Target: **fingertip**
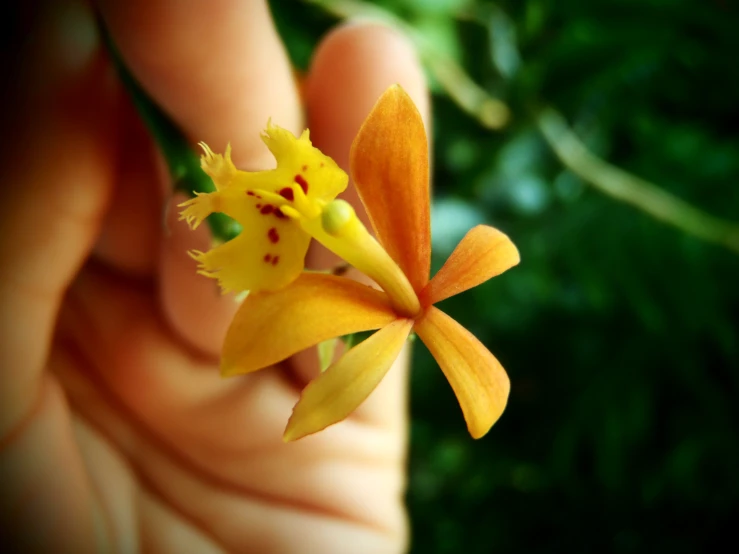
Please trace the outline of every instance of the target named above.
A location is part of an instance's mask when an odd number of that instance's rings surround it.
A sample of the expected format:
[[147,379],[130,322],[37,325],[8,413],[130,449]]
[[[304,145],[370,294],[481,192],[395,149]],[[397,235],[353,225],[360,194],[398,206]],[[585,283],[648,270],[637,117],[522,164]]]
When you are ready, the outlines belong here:
[[[349,155],[352,142],[363,122],[385,90],[395,84],[401,85],[417,105],[428,130],[430,119],[430,104],[425,76],[414,47],[408,38],[398,31],[381,24],[366,22],[349,22],[335,29],[325,37],[315,52],[305,89],[309,125],[314,145],[333,158],[344,170],[349,171]],[[391,370],[378,387],[354,413],[354,417],[392,427],[406,425],[409,354],[405,348]],[[340,261],[331,253],[314,244],[309,253],[308,259],[312,267],[328,267]],[[293,363],[296,373],[305,379],[315,372],[315,364],[298,359]],[[354,205],[359,215],[369,225],[355,189],[351,186],[343,196]]]
[[306,97],[311,134],[316,144],[346,169],[348,165],[349,147],[361,124],[383,92],[392,85],[399,84],[407,91],[428,123],[429,105],[428,91],[421,64],[410,40],[399,32],[382,24],[366,22],[350,22],[338,27],[325,37],[315,52],[306,88]]
[[267,1],[224,0],[207,4],[169,0],[100,0],[101,11],[125,63],[147,92],[179,125],[194,142],[202,140],[211,145],[225,145],[228,141],[234,144],[234,161],[239,166],[262,170],[272,164],[272,158],[258,136],[268,117],[295,133],[301,128],[302,117],[296,84],[285,49],[275,29]]
[[[322,41],[315,52],[306,86],[306,99],[311,137],[315,146],[334,159],[345,171],[349,172],[349,155],[352,142],[363,122],[385,90],[395,84],[401,85],[415,102],[428,128],[430,119],[428,89],[421,64],[410,40],[398,31],[381,24],[366,22],[349,22],[330,32]],[[323,248],[314,244],[309,252],[308,261],[311,267],[322,268],[332,266],[339,262],[337,257]],[[341,196],[354,205],[364,223],[370,226],[355,189],[351,187]]]

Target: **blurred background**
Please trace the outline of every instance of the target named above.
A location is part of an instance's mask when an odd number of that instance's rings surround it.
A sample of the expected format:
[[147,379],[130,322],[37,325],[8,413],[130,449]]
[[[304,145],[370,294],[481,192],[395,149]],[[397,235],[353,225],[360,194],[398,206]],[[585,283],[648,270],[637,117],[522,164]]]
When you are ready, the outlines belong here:
[[441,307],[477,335],[496,354],[508,371],[513,385],[508,410],[484,440],[471,441],[451,389],[428,352],[418,343],[412,377],[412,428],[408,495],[414,552],[656,552],[689,553],[715,551],[722,540],[734,541],[739,503],[739,137],[739,4],[730,0],[539,0],[494,2],[466,0],[387,0],[369,3],[351,1],[271,2],[274,16],[296,66],[305,70],[318,39],[342,17],[371,16],[403,29],[416,44],[433,83],[435,196],[432,218],[436,269],[470,227],[483,221],[508,232],[521,251],[522,265],[478,288],[444,302]]

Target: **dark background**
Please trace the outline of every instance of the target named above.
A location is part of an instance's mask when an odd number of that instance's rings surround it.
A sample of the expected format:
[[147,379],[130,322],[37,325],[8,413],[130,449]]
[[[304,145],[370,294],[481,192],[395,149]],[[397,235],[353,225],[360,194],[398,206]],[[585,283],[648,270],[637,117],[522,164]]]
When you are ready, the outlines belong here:
[[[461,109],[434,83],[434,250],[437,269],[466,230],[482,221],[508,232],[521,251],[522,265],[478,288],[444,302],[441,307],[476,334],[496,354],[511,375],[512,389],[508,409],[486,438],[471,440],[451,390],[429,353],[418,342],[412,380],[412,434],[408,496],[415,552],[657,552],[688,553],[713,551],[723,539],[735,544],[739,499],[739,407],[739,252],[703,241],[606,195],[560,164],[534,123],[541,106],[556,107],[593,153],[716,216],[739,222],[739,5],[731,0],[542,0],[493,3],[458,0],[387,0],[375,3],[400,17],[441,53],[462,66],[477,83],[509,105],[513,117],[502,130],[489,130]],[[273,13],[297,68],[306,68],[318,39],[337,20],[320,7],[304,3],[272,1]]]

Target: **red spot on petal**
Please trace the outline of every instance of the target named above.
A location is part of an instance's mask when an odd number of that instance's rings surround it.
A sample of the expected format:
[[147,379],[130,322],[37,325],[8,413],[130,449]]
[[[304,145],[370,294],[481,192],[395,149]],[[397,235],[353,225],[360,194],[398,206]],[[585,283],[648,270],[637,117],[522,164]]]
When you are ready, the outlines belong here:
[[262,204],[258,204],[260,203],[256,204],[256,208],[259,209],[262,207]]
[[255,193],[252,191],[247,191],[246,194],[250,196],[255,196]]
[[280,239],[279,235],[276,228],[270,228],[267,234],[268,239],[273,243],[278,243]]
[[320,165],[320,167],[324,167],[325,163],[324,165],[324,162],[321,162]]
[[273,266],[278,264],[279,260],[279,256],[275,256],[272,260],[271,262]]
[[279,208],[274,211],[274,215],[280,219],[284,219],[288,217],[286,216]]
[[302,175],[299,174],[294,177],[294,181],[300,186],[303,191],[303,192],[307,194],[308,190],[308,184],[306,180],[304,179]]
[[285,187],[279,191],[279,195],[281,196],[289,201],[293,201],[294,199],[294,194],[292,189],[287,187]]
[[271,262],[272,258],[273,257],[269,254],[266,254],[263,259],[264,261],[264,262],[268,263]]
[[257,200],[258,199],[262,199],[263,198],[259,195],[256,195]]
[[267,215],[273,212],[274,208],[274,206],[270,204],[266,204],[261,208],[260,213],[264,215]]
[[303,165],[302,167],[302,171],[304,172],[307,171],[308,167],[307,165]]

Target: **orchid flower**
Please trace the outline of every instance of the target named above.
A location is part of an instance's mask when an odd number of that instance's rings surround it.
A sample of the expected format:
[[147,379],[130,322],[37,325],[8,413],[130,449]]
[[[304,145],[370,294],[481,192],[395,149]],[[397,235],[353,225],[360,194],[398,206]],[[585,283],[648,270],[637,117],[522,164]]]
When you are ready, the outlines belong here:
[[269,122],[262,138],[277,161],[277,167],[271,171],[245,172],[237,169],[231,159],[231,149],[229,144],[224,155],[216,154],[204,143],[199,143],[205,152],[201,159],[201,167],[213,180],[217,191],[209,193],[197,193],[195,197],[179,206],[184,208],[180,215],[194,230],[212,212],[221,212],[236,220],[244,230],[235,238],[217,246],[206,253],[195,251],[189,253],[199,264],[199,273],[217,279],[224,292],[276,290],[292,282],[302,271],[310,237],[291,216],[298,210],[313,217],[320,216],[322,207],[347,187],[348,177],[331,159],[312,146],[307,129],[299,138]]
[[[415,332],[437,361],[456,394],[472,437],[482,438],[504,411],[510,386],[505,370],[481,342],[433,304],[473,287],[519,263],[519,253],[506,234],[487,226],[478,226],[469,231],[437,274],[429,281],[431,243],[430,228],[428,144],[422,118],[409,96],[397,85],[383,94],[362,126],[351,148],[350,171],[378,239],[369,233],[348,203],[333,198],[346,184],[335,164],[311,146],[305,158],[298,157],[296,144],[307,139],[307,134],[284,143],[293,148],[273,149],[279,166],[274,172],[244,174],[207,150],[203,166],[216,182],[218,192],[200,196],[188,202],[182,216],[196,224],[212,211],[222,211],[247,224],[243,233],[256,229],[257,239],[245,237],[243,246],[226,243],[206,254],[195,253],[206,274],[219,278],[222,285],[260,286],[243,302],[226,335],[221,362],[222,375],[228,376],[253,372],[284,360],[302,350],[333,338],[362,331],[379,330],[347,352],[306,386],[290,418],[283,439],[290,441],[312,434],[348,417],[374,390],[395,361],[411,332]],[[374,280],[382,291],[334,274],[300,273],[297,260],[304,255],[310,235]],[[280,233],[299,245],[286,245],[278,256],[292,256],[284,267],[265,262],[271,239],[263,221],[254,215],[258,202],[282,213]],[[300,182],[296,168],[312,168],[316,161],[320,166]],[[248,245],[256,251],[244,252],[248,259],[233,257]],[[265,267],[254,271],[254,262]],[[269,137],[278,132],[268,128]],[[252,271],[258,276],[240,275]],[[233,188],[233,196],[223,194]]]

